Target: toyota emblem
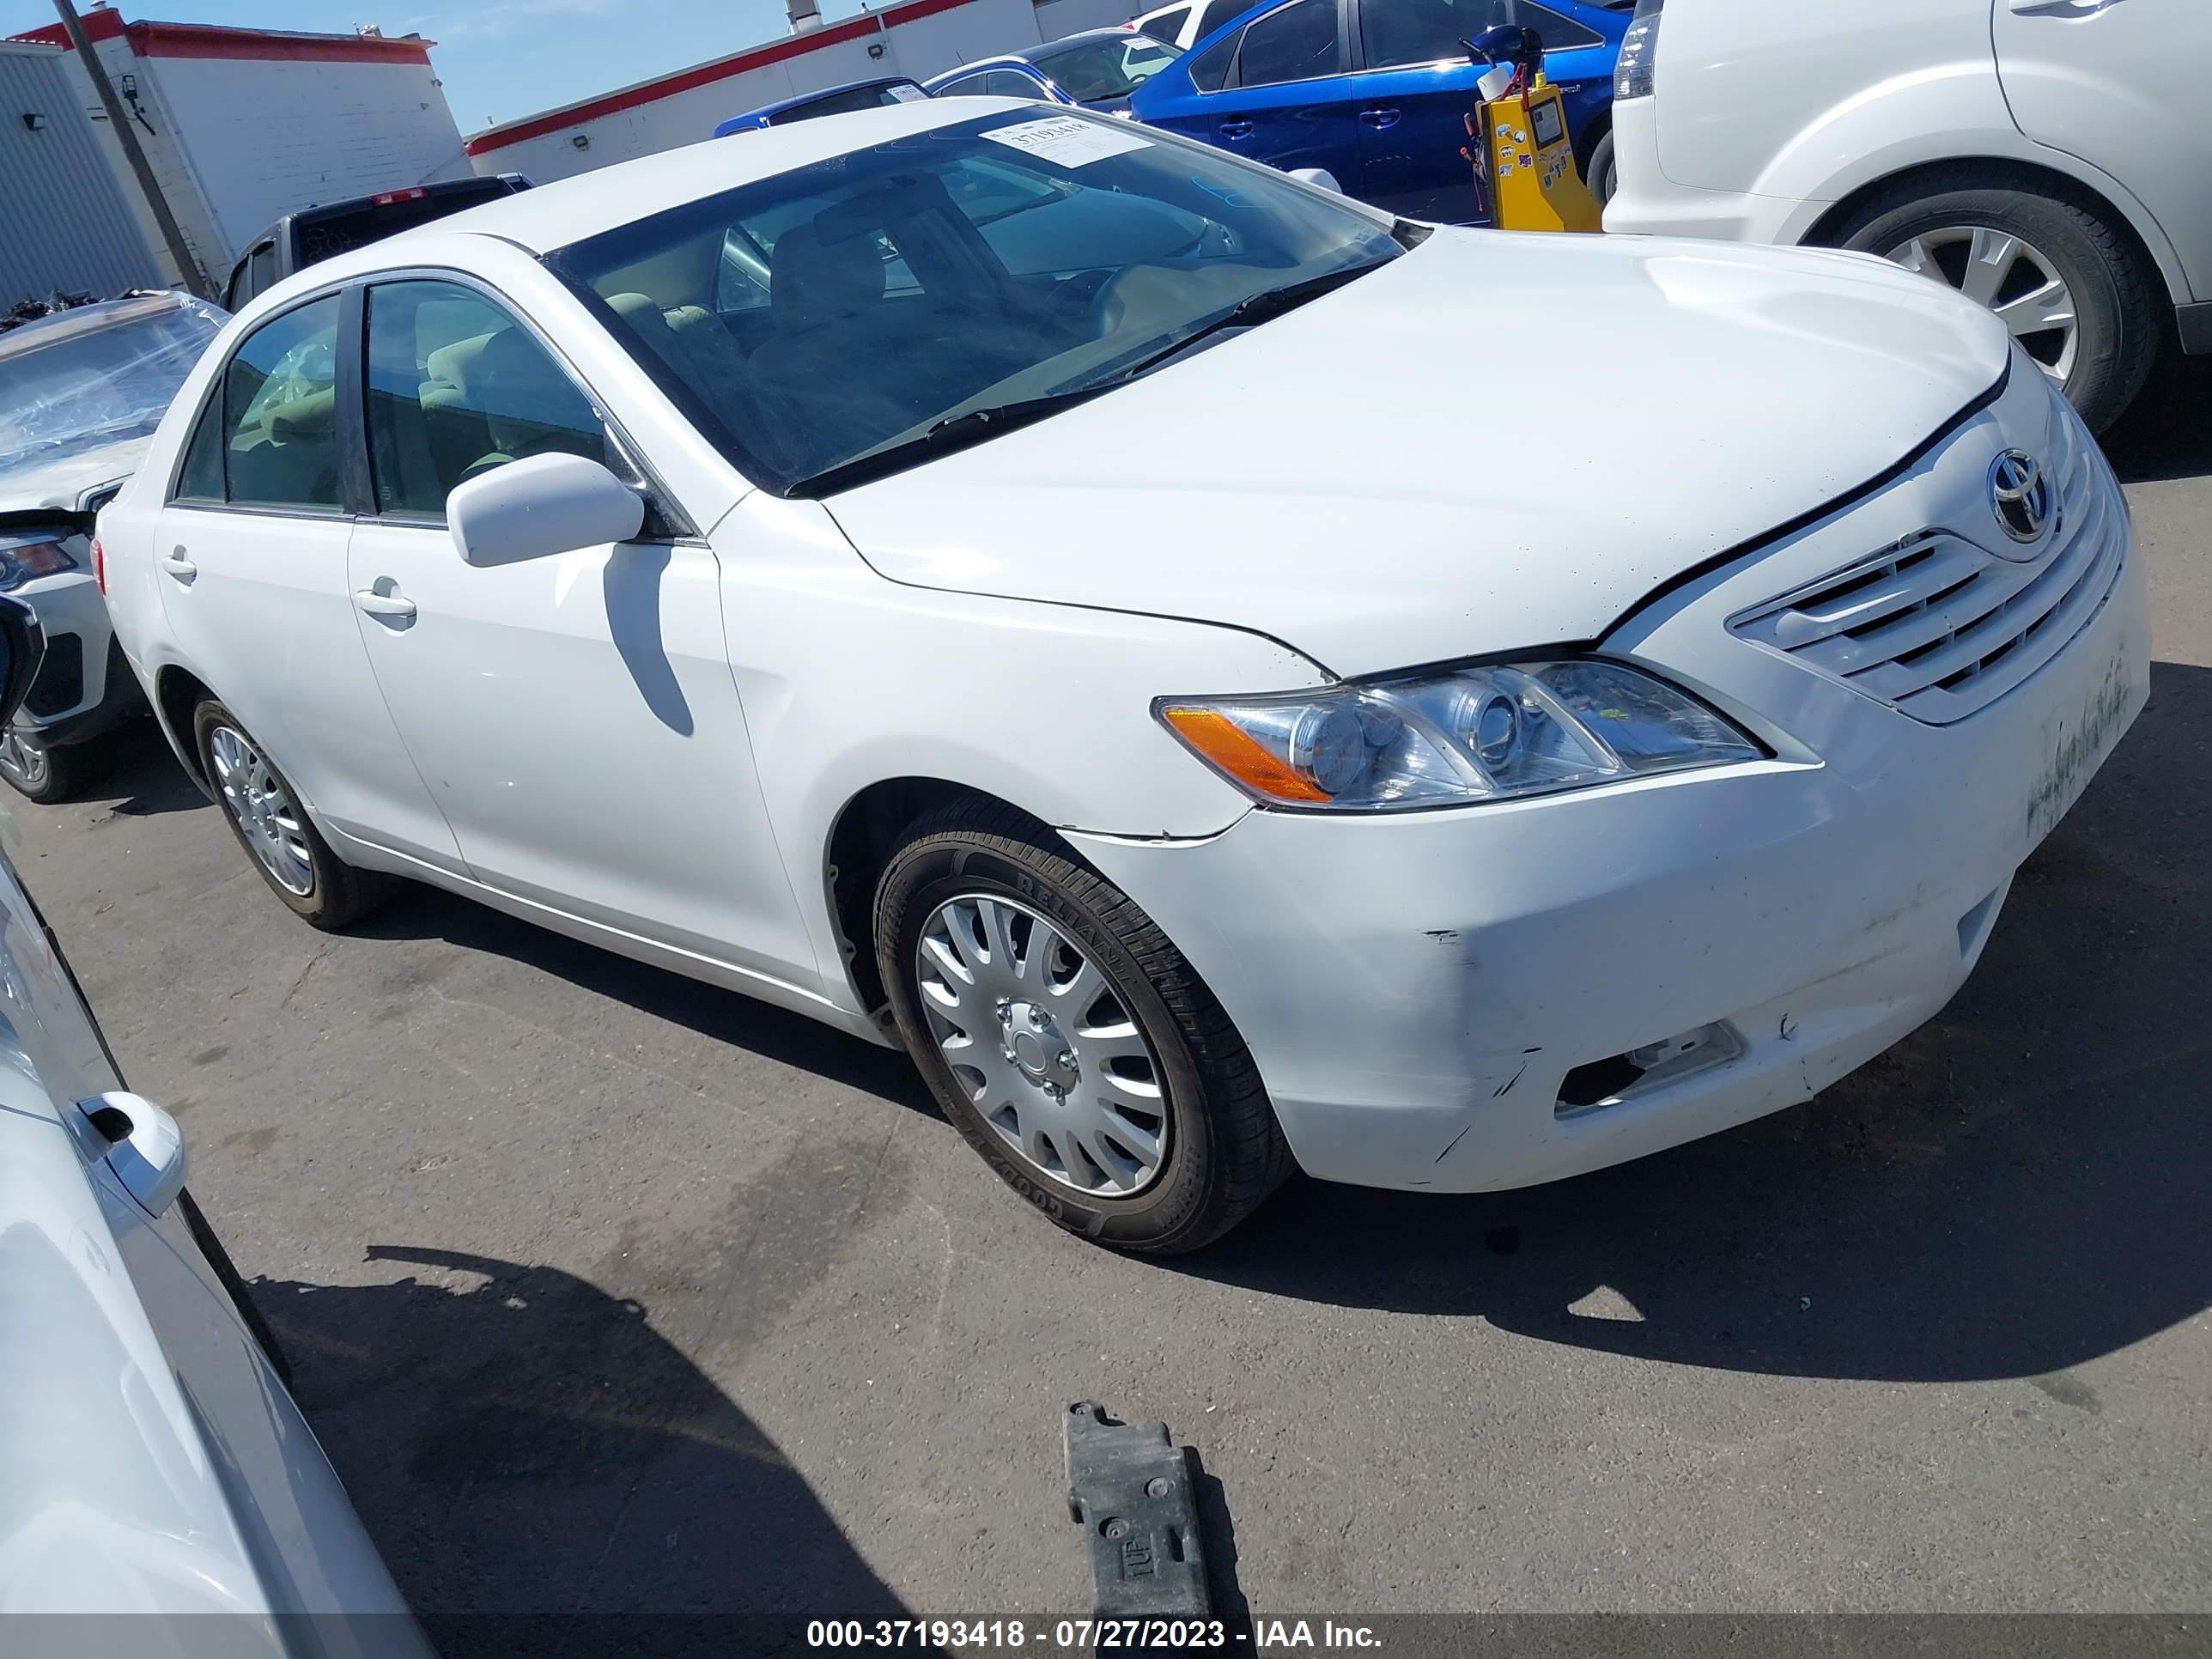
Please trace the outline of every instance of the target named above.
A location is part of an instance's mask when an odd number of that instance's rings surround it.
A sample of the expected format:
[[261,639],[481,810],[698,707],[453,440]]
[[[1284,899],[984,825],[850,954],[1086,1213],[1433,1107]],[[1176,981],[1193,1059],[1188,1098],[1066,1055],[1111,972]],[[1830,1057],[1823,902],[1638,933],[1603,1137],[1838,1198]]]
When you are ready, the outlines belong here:
[[2041,540],[2050,523],[2052,506],[2051,489],[2039,463],[2032,456],[2015,449],[2002,453],[1992,465],[1990,477],[1990,497],[1995,515],[2008,536],[2015,542],[2029,544]]

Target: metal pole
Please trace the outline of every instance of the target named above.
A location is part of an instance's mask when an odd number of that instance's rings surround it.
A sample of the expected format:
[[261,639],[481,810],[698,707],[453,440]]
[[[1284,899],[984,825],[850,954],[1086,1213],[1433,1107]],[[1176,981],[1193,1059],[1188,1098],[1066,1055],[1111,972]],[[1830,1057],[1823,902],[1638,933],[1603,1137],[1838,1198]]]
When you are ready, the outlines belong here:
[[214,290],[189,247],[133,130],[127,112],[112,84],[70,0],[54,0],[55,6],[77,55],[99,94],[113,132],[122,144],[140,188],[148,201],[168,251],[189,290],[201,298],[215,299]]

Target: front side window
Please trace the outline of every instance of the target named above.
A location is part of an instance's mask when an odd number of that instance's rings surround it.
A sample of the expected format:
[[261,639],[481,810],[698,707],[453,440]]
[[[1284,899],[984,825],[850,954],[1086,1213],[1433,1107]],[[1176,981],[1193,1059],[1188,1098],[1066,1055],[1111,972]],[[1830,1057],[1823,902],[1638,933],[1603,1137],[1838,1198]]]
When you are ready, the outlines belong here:
[[[792,170],[641,219],[546,256],[556,273],[604,301],[618,341],[693,411],[704,434],[755,481],[787,494],[823,493],[856,480],[853,468],[919,463],[907,445],[961,416],[1047,400],[1100,393],[1201,334],[1230,326],[1240,302],[1308,283],[1348,280],[1397,256],[1401,247],[1373,216],[1182,139],[1079,112],[1021,110],[981,116]],[[674,327],[734,234],[761,252],[767,271],[771,326],[737,349],[734,335]],[[1004,418],[962,430],[976,440],[1006,428]]]
[[221,392],[222,453],[227,499],[234,505],[336,510],[341,504],[336,385],[339,297],[333,294],[283,313],[245,338],[225,368]]
[[443,518],[447,495],[459,484],[517,459],[545,453],[570,453],[603,461],[607,454],[605,430],[589,399],[544,346],[501,307],[472,288],[425,279],[379,284],[368,294],[367,422],[373,489],[380,513]]
[[1337,74],[1339,67],[1336,0],[1294,0],[1291,3],[1258,19],[1244,30],[1237,69],[1238,86],[1247,88],[1294,82]]
[[951,97],[983,95],[987,93],[989,76],[981,74],[963,76],[939,87],[933,95],[938,97]]

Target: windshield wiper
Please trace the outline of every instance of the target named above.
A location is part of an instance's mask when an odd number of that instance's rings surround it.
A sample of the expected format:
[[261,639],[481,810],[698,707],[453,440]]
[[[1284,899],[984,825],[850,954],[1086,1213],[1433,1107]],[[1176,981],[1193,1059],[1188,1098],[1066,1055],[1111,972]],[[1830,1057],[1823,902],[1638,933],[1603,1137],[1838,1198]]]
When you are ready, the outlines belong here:
[[817,498],[903,470],[924,457],[953,453],[1092,398],[1136,379],[1196,346],[1200,341],[1231,329],[1249,327],[1279,316],[1375,269],[1381,262],[1340,270],[1252,295],[1160,349],[1109,377],[1036,398],[961,411],[939,419],[921,434],[860,455],[796,481],[783,492],[787,497]]
[[964,410],[939,419],[917,436],[863,454],[797,481],[784,492],[789,497],[817,498],[902,470],[926,455],[950,453],[1101,395],[1116,383],[1109,380],[1027,399]]
[[1254,326],[1282,315],[1376,268],[1377,263],[1340,270],[1252,295],[1223,313],[1114,376],[1106,385],[1125,385],[1195,347],[1203,341],[1229,331]]

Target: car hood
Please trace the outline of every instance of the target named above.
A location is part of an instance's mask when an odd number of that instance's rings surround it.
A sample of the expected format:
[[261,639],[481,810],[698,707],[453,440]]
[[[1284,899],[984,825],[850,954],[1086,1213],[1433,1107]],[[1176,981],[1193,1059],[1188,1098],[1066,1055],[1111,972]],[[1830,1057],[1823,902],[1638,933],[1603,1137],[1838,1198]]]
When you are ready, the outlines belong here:
[[1699,562],[1806,514],[1893,467],[2000,380],[2009,347],[2000,323],[1941,286],[1863,256],[1627,239],[1443,230],[1374,274],[1103,397],[984,444],[831,497],[826,503],[860,554],[885,578],[915,586],[1188,618],[1267,634],[1343,676],[1599,636],[1653,589]]
[[0,514],[43,511],[71,512],[86,493],[128,477],[136,468],[150,441],[150,431],[91,449],[76,450],[48,460],[25,459],[0,467]]

